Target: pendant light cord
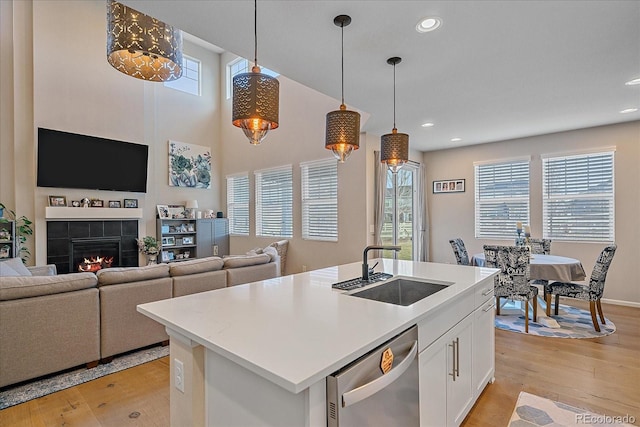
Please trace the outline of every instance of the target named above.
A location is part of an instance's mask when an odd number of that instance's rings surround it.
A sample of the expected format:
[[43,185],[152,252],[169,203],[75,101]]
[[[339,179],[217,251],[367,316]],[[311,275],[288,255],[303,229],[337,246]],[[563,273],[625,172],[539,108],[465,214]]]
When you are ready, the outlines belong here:
[[393,87],[393,128],[396,129],[396,65],[394,62],[393,67],[393,78],[394,82]]
[[257,38],[257,0],[254,0],[254,65],[256,66],[258,65],[257,58],[257,43],[258,45]]
[[344,104],[344,23],[341,23],[341,104],[345,105]]

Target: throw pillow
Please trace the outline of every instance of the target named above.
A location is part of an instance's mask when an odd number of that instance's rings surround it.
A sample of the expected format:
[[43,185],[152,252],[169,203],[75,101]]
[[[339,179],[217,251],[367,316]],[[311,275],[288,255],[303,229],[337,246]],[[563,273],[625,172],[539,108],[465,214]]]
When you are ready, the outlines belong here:
[[20,276],[16,271],[7,264],[7,262],[0,262],[0,277],[16,277]]
[[267,246],[269,247],[266,247],[262,250],[264,254],[268,254],[270,257],[270,261],[274,261],[277,258],[278,254],[276,248],[271,246]]
[[16,276],[32,276],[31,272],[25,266],[20,258],[12,258],[2,262],[3,266],[5,264],[17,273]]

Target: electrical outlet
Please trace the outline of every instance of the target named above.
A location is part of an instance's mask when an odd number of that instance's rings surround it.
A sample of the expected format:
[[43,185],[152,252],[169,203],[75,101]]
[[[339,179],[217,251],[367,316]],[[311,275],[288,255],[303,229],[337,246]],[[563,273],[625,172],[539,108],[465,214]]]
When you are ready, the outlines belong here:
[[219,252],[218,247],[218,245],[213,245],[213,255],[216,256],[217,256]]
[[184,367],[183,362],[177,359],[174,359],[174,384],[175,388],[184,393]]

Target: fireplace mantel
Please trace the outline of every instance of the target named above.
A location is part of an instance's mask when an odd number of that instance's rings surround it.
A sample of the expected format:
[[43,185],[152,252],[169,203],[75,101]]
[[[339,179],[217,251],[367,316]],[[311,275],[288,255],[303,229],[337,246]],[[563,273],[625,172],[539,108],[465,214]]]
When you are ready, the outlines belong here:
[[86,208],[82,207],[53,207],[46,207],[45,216],[46,219],[79,220],[96,219],[107,220],[112,219],[116,220],[121,219],[139,219],[143,218],[143,210],[140,208],[108,208],[90,207]]

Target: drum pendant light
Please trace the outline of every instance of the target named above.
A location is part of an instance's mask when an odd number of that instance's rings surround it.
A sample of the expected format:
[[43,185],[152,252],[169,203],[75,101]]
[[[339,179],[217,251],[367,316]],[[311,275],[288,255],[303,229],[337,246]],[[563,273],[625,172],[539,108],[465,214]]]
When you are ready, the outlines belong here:
[[257,60],[257,0],[254,0],[254,65],[251,72],[236,75],[233,79],[233,96],[232,119],[233,125],[241,128],[252,145],[259,145],[269,131],[278,128],[279,114],[279,81],[275,78],[262,73]]
[[386,164],[394,174],[408,161],[409,141],[409,135],[404,133],[398,133],[396,126],[396,112],[395,108],[396,104],[395,99],[395,66],[402,61],[400,57],[392,57],[387,60],[388,64],[393,65],[394,69],[394,80],[393,103],[394,120],[392,132],[381,137],[381,162]]
[[346,15],[339,15],[334,18],[334,24],[341,27],[342,37],[341,71],[342,85],[342,93],[341,104],[338,110],[327,113],[326,118],[326,129],[325,148],[331,150],[334,156],[342,163],[348,158],[353,151],[359,149],[360,123],[360,113],[347,110],[344,100],[344,27],[351,23],[351,18]]
[[107,60],[116,70],[133,77],[148,81],[161,82],[175,80],[182,76],[182,35],[181,31],[154,18],[115,1],[111,0],[107,4]]

